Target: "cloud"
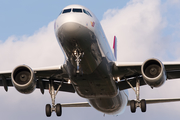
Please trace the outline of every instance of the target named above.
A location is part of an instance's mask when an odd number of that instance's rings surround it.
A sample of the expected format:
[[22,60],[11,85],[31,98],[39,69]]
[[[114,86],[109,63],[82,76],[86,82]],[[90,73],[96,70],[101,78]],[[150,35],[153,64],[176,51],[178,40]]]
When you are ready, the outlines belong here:
[[162,6],[163,10],[162,14],[165,18],[167,22],[166,28],[163,31],[163,35],[166,40],[167,38],[170,43],[168,46],[169,47],[169,51],[165,50],[170,53],[171,53],[171,56],[174,60],[179,61],[180,61],[179,53],[180,51],[179,47],[180,45],[179,41],[180,37],[180,21],[179,23],[180,19],[180,0],[167,0],[167,2],[166,0]]
[[[0,67],[0,71],[11,70],[15,68],[17,66],[21,64],[26,64],[32,68],[49,66],[60,65],[64,63],[64,56],[59,46],[54,33],[54,21],[53,21],[48,24],[48,25],[43,27],[36,31],[33,35],[29,36],[26,35],[22,36],[14,36],[16,35],[10,36],[7,40],[3,41],[0,41],[0,63],[1,63]],[[0,102],[1,107],[0,112],[4,114],[1,114],[1,119],[12,120],[12,119],[16,120],[23,119],[29,120],[33,118],[32,117],[36,116],[36,119],[47,119],[46,115],[45,114],[45,105],[47,104],[51,104],[51,99],[48,90],[45,91],[45,95],[41,95],[40,91],[38,89],[36,90],[31,94],[25,95],[20,93],[14,88],[9,88],[8,92],[7,93],[5,92],[3,87],[1,87],[0,89],[1,99],[0,97],[1,103]],[[56,103],[62,102],[63,103],[77,102],[86,101],[86,100],[80,97],[76,94],[61,92],[59,92],[56,99]],[[63,109],[64,114],[68,117],[69,110],[65,109],[64,111]],[[54,119],[59,119],[54,113],[51,118]],[[72,115],[75,115],[72,110]],[[9,113],[11,114],[13,115],[9,115]]]
[[[105,12],[101,23],[107,37],[107,38],[112,46],[113,36],[116,35],[118,39],[118,61],[129,61],[133,62],[138,61],[143,61],[152,57],[156,57],[162,60],[168,60],[172,58],[175,60],[180,58],[178,54],[180,53],[178,37],[180,28],[169,32],[168,36],[163,33],[164,30],[168,28],[170,24],[177,27],[173,22],[169,21],[167,13],[170,14],[168,9],[173,8],[168,6],[167,2],[163,3],[159,0],[131,0],[123,9],[110,9]],[[63,64],[64,57],[60,48],[59,47],[54,34],[53,26],[54,22],[52,20],[48,25],[41,28],[32,35],[28,36],[27,35],[21,36],[10,36],[7,40],[0,42],[0,70],[12,70],[16,66],[20,64],[26,64],[33,68],[34,67],[39,67]],[[48,91],[42,96],[38,89],[33,93],[29,95],[24,95],[19,93],[12,87],[7,94],[4,91],[2,87],[0,91],[1,97],[1,106],[0,113],[3,113],[0,119],[32,119],[35,115],[37,119],[46,119],[44,108],[45,104],[51,103],[50,94],[49,96]],[[125,113],[118,117],[110,116],[103,117],[103,114],[91,108],[68,108],[63,109],[63,115],[61,119],[72,119],[75,117],[78,119],[131,119],[135,117],[138,119],[146,119],[159,118],[166,113],[166,116],[170,114],[175,116],[174,118],[178,118],[179,108],[178,110],[177,104],[166,104],[162,105],[150,105],[146,114],[142,114],[138,109],[136,114],[131,114],[128,106]],[[151,90],[148,86],[141,88],[141,98],[177,97],[179,93],[180,89],[177,85],[179,85],[179,81],[169,81],[159,88]],[[64,93],[60,92],[56,101],[64,103],[71,102],[85,101],[84,99],[79,97],[75,94]],[[132,90],[130,90],[130,99],[136,98]],[[175,5],[179,3],[179,1],[175,0],[171,5]],[[52,119],[59,119],[53,113]],[[175,112],[173,113],[169,113],[169,111]]]
[[179,59],[178,52],[179,54],[179,41],[177,41],[180,37],[179,38],[180,28],[180,21],[179,23],[180,18],[178,14],[180,10],[173,1],[170,5],[170,1],[162,2],[159,0],[150,0],[152,1],[144,0],[131,0],[124,8],[120,9],[110,9],[105,12],[101,23],[111,47],[113,42],[113,36],[116,35],[118,40],[118,61],[122,61],[126,62],[129,61],[131,62],[140,61],[142,62],[149,58],[155,57],[164,61],[178,61]]
[[167,4],[176,5],[177,5],[177,8],[178,6],[180,9],[180,6],[179,6],[178,5],[180,5],[180,1],[180,0],[167,0]]
[[103,19],[101,23],[104,29],[108,40],[112,43],[113,37],[115,35],[117,36],[118,42],[118,60],[121,61],[143,61],[148,58],[151,57],[161,57],[161,54],[165,54],[163,52],[165,45],[163,45],[164,42],[161,37],[161,31],[166,25],[166,21],[162,18],[160,9],[161,5],[159,0],[154,0],[150,1],[146,0],[131,0],[127,5],[127,6],[122,9],[110,9],[106,12],[105,13]]
[[31,36],[26,36],[26,35],[18,37],[16,36],[10,36],[8,39],[3,42],[1,42],[0,47],[1,54],[0,55],[1,56],[0,63],[4,63],[2,64],[1,65],[0,70],[8,70],[13,68],[18,65],[22,64],[26,64],[30,66],[31,67],[38,67],[56,65],[63,64],[64,58],[64,57],[60,48],[56,40],[53,27],[54,21],[53,21],[48,24],[48,25],[41,28],[37,31]]
[[[113,42],[113,36],[116,35],[118,40],[118,61],[122,61],[125,62],[129,61],[131,62],[140,61],[142,62],[149,58],[154,57],[159,59],[163,61],[176,60],[180,60],[180,55],[179,57],[180,50],[178,46],[180,46],[179,37],[179,21],[177,20],[176,22],[169,20],[169,14],[177,14],[172,12],[172,9],[178,9],[174,2],[178,2],[176,1],[172,2],[173,7],[170,7],[169,0],[163,3],[159,0],[132,0],[122,9],[110,9],[105,12],[101,23],[104,30],[107,38],[110,44]],[[141,87],[141,98],[174,98],[178,97],[180,89],[177,85],[179,84],[179,80],[172,80],[174,81],[169,81],[165,83],[162,87],[156,88],[152,90],[149,86]],[[157,110],[158,107],[164,106],[165,111],[161,109],[161,112],[167,113],[167,109],[169,111],[173,111],[178,117],[179,109],[175,106],[180,105],[179,103],[169,103],[171,104],[154,105],[149,112],[153,110],[159,113],[159,109]],[[130,89],[130,99],[134,99],[135,97],[134,91]],[[172,19],[178,17],[174,15],[171,15]],[[164,33],[165,30],[168,35]],[[152,118],[151,116],[148,117]],[[178,11],[177,12],[178,15]]]

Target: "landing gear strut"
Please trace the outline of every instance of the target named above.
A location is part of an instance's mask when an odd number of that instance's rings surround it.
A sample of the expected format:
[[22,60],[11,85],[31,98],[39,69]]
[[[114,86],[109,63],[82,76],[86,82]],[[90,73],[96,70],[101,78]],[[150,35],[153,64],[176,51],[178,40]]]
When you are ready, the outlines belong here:
[[136,91],[131,84],[127,81],[127,82],[135,92],[136,96],[136,100],[131,100],[130,103],[130,109],[132,113],[135,113],[136,112],[136,108],[139,107],[140,107],[142,112],[146,112],[146,103],[145,99],[141,99],[140,101],[140,81],[137,76],[136,81]]
[[81,57],[83,57],[84,53],[85,52],[82,52],[78,49],[76,49],[73,54],[74,54],[75,58],[76,56],[75,62],[76,60],[77,68],[76,72],[78,75],[79,71],[79,65],[81,61]]
[[52,102],[52,106],[49,104],[47,104],[45,110],[46,108],[46,116],[49,117],[50,117],[52,112],[55,111],[57,116],[61,116],[62,114],[62,109],[61,104],[56,104],[55,106],[55,98],[58,92],[62,85],[63,81],[62,82],[59,86],[57,90],[56,91],[55,93],[53,82],[53,80],[50,80],[49,89],[49,94],[50,92]]

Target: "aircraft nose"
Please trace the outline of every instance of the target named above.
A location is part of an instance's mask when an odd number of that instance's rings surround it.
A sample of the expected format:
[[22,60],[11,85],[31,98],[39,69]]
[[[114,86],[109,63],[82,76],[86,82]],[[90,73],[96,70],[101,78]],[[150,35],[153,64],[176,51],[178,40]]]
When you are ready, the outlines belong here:
[[64,42],[68,42],[70,43],[76,39],[76,41],[80,41],[78,42],[82,41],[80,42],[84,41],[84,40],[89,32],[87,32],[87,30],[81,25],[77,23],[73,22],[69,22],[64,24],[58,29],[57,36],[58,37],[60,42],[62,43]]
[[66,32],[71,33],[72,32],[76,32],[80,29],[80,25],[73,23],[69,22],[71,23],[64,24],[62,27],[63,31]]

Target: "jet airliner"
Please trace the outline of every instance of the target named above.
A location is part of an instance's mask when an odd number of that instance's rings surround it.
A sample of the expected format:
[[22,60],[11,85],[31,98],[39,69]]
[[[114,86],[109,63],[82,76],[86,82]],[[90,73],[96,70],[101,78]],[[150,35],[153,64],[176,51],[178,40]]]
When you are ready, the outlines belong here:
[[[70,5],[65,7],[55,21],[54,25],[54,29],[57,40],[64,54],[65,58],[64,64],[52,67],[36,68],[32,68],[23,64],[18,66],[11,71],[0,71],[0,85],[3,86],[6,91],[8,91],[8,86],[14,86],[17,91],[24,94],[32,93],[36,88],[40,90],[43,95],[46,89],[48,89],[52,100],[52,104],[47,104],[45,108],[47,117],[50,117],[52,112],[56,112],[57,117],[62,115],[62,107],[92,107],[105,114],[111,114],[113,115],[122,113],[125,110],[126,106],[130,106],[131,113],[135,113],[137,107],[140,107],[142,112],[146,112],[146,104],[180,101],[180,99],[152,99],[150,100],[140,99],[140,86],[147,85],[152,88],[161,86],[169,79],[173,79],[180,78],[180,63],[170,62],[162,62],[159,60],[154,58],[148,59],[143,63],[119,63],[116,61],[117,57],[117,40],[114,36],[113,51],[109,45],[100,23],[92,12],[84,6],[78,5]],[[86,98],[88,102],[80,103],[55,104],[55,98],[58,92],[60,91],[76,93],[81,97]],[[128,93],[127,89],[134,89],[136,96],[136,100],[128,100]]]

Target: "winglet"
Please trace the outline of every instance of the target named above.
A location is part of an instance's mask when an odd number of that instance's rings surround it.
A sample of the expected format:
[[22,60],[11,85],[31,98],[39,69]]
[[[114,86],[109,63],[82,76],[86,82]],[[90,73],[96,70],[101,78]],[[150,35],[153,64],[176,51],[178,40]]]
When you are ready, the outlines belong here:
[[116,36],[114,36],[113,47],[114,52],[113,50],[114,53],[114,56],[117,61],[117,40]]

